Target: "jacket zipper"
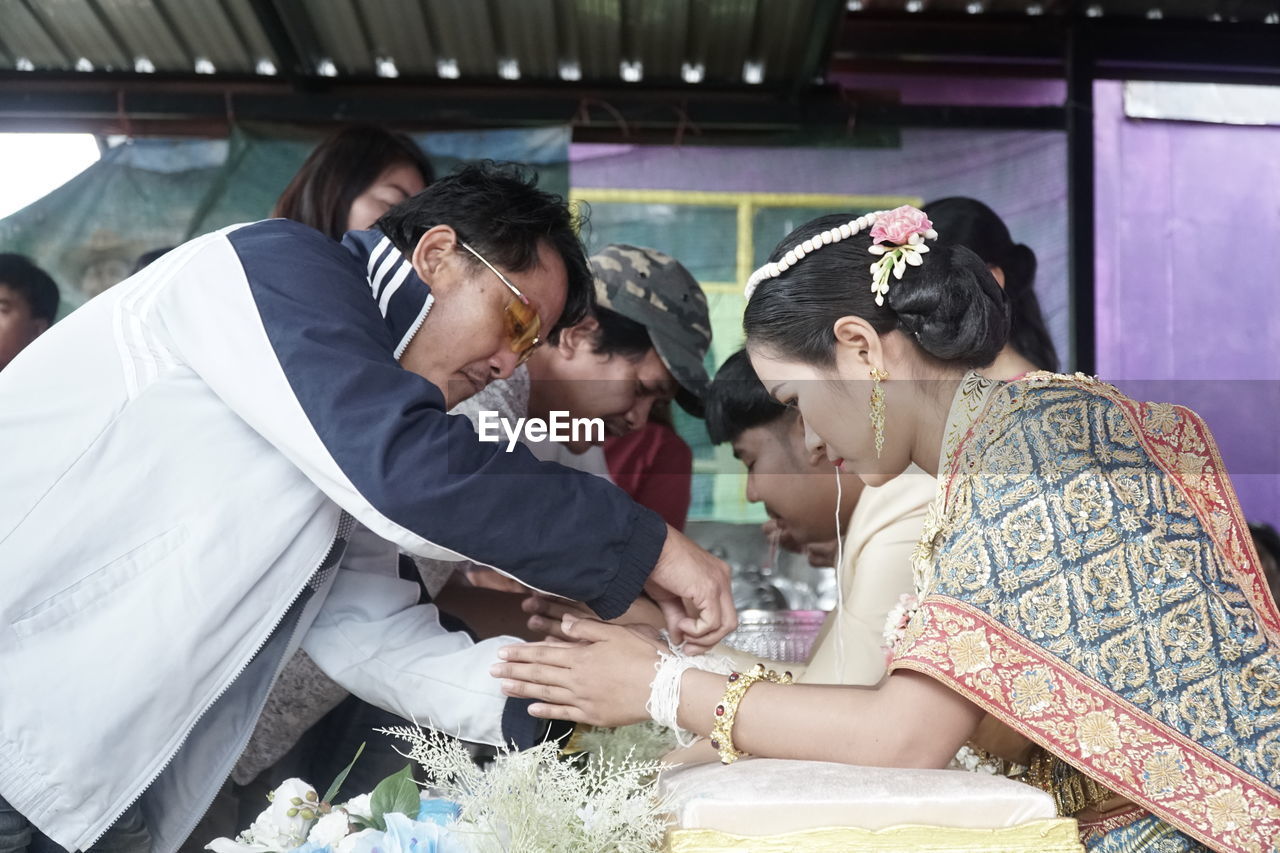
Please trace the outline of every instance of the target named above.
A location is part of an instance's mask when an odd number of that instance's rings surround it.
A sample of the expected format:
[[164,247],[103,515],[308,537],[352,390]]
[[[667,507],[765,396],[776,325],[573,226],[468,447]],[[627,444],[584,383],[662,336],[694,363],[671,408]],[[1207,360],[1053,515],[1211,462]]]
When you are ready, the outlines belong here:
[[[287,606],[276,617],[270,629],[257,644],[251,654],[243,660],[231,679],[226,682],[205,706],[184,734],[178,744],[161,765],[124,807],[84,848],[92,847],[131,808],[136,804],[170,765],[183,748],[192,731],[196,729],[206,713],[213,707],[239,678],[270,639],[306,589],[315,573],[322,567],[332,554],[340,539],[339,535],[343,519],[340,515],[329,546],[318,564],[307,574],[305,579],[291,597]],[[207,813],[217,795],[220,786],[201,809],[195,821],[187,831],[187,836]],[[238,750],[236,761],[247,745],[247,740]],[[277,668],[276,676],[280,675]]]
[[393,355],[398,361],[423,325],[434,305],[434,294],[428,294],[424,305],[419,314],[402,339],[402,343],[397,348]]

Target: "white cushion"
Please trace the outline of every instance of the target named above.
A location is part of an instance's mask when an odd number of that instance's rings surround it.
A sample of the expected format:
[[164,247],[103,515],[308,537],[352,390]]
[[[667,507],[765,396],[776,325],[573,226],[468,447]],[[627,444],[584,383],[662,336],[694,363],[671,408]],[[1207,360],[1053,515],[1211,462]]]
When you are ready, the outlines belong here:
[[955,770],[910,770],[852,766],[834,763],[767,759],[744,759],[728,766],[712,763],[678,767],[664,773],[659,786],[670,799],[677,828],[707,829],[747,836],[777,834],[822,827],[855,827],[874,831],[900,825],[924,825],[955,828],[998,829],[1056,817],[1053,800],[1048,794],[1025,784],[1001,777]]

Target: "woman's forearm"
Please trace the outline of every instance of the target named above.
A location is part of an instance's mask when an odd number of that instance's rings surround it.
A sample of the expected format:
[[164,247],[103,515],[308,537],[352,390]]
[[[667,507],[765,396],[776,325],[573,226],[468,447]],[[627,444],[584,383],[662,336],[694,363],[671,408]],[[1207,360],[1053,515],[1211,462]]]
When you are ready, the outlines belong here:
[[[732,739],[737,750],[764,757],[833,761],[870,766],[943,767],[978,726],[982,711],[935,681],[913,673],[898,673],[876,688],[824,685],[781,685],[760,681],[751,687],[738,705]],[[691,669],[683,676],[679,712],[680,727],[701,735],[709,735],[727,683],[724,676]]]

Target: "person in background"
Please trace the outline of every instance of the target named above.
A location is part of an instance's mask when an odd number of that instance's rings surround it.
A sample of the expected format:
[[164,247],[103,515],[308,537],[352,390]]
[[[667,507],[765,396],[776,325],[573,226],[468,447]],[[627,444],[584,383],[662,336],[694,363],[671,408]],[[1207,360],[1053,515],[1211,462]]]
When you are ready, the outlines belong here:
[[638,429],[623,435],[611,435],[607,437],[603,448],[611,479],[640,504],[654,510],[676,529],[684,530],[692,497],[693,451],[675,430],[669,402],[661,400],[652,407],[647,424]]
[[4,369],[16,356],[54,323],[59,303],[59,291],[52,278],[25,256],[13,253],[0,253],[0,370]]
[[[597,301],[607,301],[615,312],[642,326],[656,353],[680,384],[674,399],[690,416],[703,417],[702,391],[708,380],[702,363],[711,342],[710,322],[705,296],[685,267],[659,253],[618,244],[606,248],[591,260],[597,272]],[[602,447],[611,479],[639,503],[655,511],[676,529],[684,530],[691,500],[693,452],[674,430],[669,400],[656,400],[644,419],[644,412],[634,407],[624,417],[620,428],[615,421]],[[646,284],[646,263],[676,285],[663,299],[676,310],[655,310],[654,301],[641,293],[661,289],[658,284]],[[633,273],[625,279],[637,287],[619,287],[614,263]]]
[[[563,411],[575,418],[602,418],[609,437],[627,436],[648,423],[652,409],[674,400],[690,413],[700,417],[707,376],[703,362],[712,337],[706,299],[696,280],[680,262],[656,250],[612,243],[591,257],[595,303],[587,316],[552,339],[509,379],[494,382],[454,410],[478,424],[482,411],[496,412],[510,420],[522,417],[547,419],[552,411]],[[535,456],[611,479],[598,435],[589,440],[563,443],[548,441],[526,443]],[[457,589],[447,589],[442,600],[483,635],[489,631],[469,620],[482,618],[492,624],[505,624],[519,614],[518,600],[485,602],[482,612],[463,603]],[[471,583],[510,593],[527,594],[526,588],[489,570],[467,571]],[[673,505],[682,501],[687,510],[688,496],[658,496],[654,501],[675,517]]]
[[[460,411],[470,416],[486,409],[507,410],[518,415],[547,419],[552,411],[563,411],[576,418],[602,418],[607,436],[623,436],[646,425],[653,407],[673,399],[692,414],[701,416],[701,395],[708,380],[703,360],[712,340],[706,298],[696,280],[678,261],[656,250],[612,243],[590,258],[596,303],[588,315],[531,356],[524,372],[518,371],[508,380],[495,382],[466,402]],[[530,443],[530,448],[540,458],[583,469],[584,465],[573,458],[595,450],[591,472],[609,475],[601,448],[605,438],[593,436],[590,440]]]
[[133,272],[136,273],[141,271],[172,250],[174,246],[165,246],[150,250],[138,256],[134,268]]
[[432,167],[423,150],[406,135],[370,125],[352,125],[327,138],[312,152],[282,193],[271,216],[301,222],[340,242],[345,232],[367,229],[391,208],[426,188],[435,179]]
[[1257,551],[1273,600],[1280,602],[1280,535],[1272,525],[1265,523],[1250,523],[1249,527],[1253,542]]
[[[737,351],[722,364],[708,390],[706,427],[713,444],[730,443],[734,455],[747,469],[746,498],[750,503],[763,503],[768,519],[764,532],[788,550],[808,555],[811,547],[818,544],[827,555],[826,542],[835,543],[838,523],[846,531],[864,485],[855,475],[836,472],[822,454],[805,450],[803,424],[795,411],[788,409],[769,396],[757,379],[744,350]],[[840,479],[842,497],[838,505],[835,480]]]
[[1034,287],[1037,262],[1034,252],[1027,245],[1015,243],[1006,224],[989,206],[973,198],[949,197],[926,204],[923,210],[933,223],[942,244],[965,246],[981,258],[1005,293],[1009,303],[1011,328],[1009,338],[994,362],[980,371],[989,378],[1008,380],[1036,370],[1055,372],[1059,369],[1059,358],[1043,317]]

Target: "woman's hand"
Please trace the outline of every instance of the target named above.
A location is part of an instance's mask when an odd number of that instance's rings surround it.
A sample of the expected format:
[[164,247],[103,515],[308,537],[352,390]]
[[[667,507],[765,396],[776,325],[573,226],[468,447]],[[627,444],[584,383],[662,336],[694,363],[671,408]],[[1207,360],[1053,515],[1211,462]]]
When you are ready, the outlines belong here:
[[[551,598],[538,594],[526,597],[520,607],[528,615],[527,627],[533,633],[561,640],[569,640],[562,630],[563,618],[566,614],[579,618],[594,619],[594,615],[586,605],[568,600]],[[665,618],[659,606],[646,597],[641,595],[622,616],[609,621],[613,624],[636,627],[643,626],[651,627],[656,632],[666,628]]]
[[502,679],[502,691],[509,696],[535,700],[528,710],[533,716],[613,727],[649,720],[646,709],[659,652],[667,650],[663,644],[632,629],[566,614],[560,630],[572,643],[556,640],[503,647],[498,653],[503,662],[492,666],[490,674]]

